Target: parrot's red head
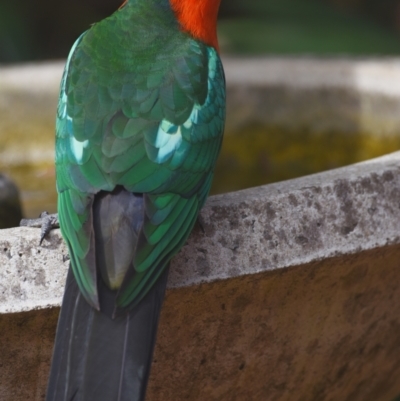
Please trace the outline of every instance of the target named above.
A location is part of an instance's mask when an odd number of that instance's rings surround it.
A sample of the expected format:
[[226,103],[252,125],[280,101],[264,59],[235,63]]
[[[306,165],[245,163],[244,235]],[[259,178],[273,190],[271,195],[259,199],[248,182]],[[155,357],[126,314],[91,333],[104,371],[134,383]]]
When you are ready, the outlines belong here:
[[[175,13],[180,24],[183,30],[189,33],[197,39],[201,40],[208,45],[213,47],[217,50],[219,50],[217,35],[217,18],[221,0],[169,0],[171,7]],[[124,1],[120,8],[124,7],[129,0],[124,0]]]
[[183,29],[188,32],[193,36],[218,50],[217,27],[217,17],[220,4],[220,0],[170,0],[171,7],[175,11],[178,20]]

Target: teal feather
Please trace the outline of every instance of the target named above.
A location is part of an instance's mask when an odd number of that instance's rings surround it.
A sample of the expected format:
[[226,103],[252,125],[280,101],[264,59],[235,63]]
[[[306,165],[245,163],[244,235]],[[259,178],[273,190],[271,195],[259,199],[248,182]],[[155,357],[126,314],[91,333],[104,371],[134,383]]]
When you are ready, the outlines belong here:
[[56,125],[56,166],[59,218],[61,229],[70,255],[71,267],[60,317],[47,397],[48,401],[71,400],[144,400],[158,318],[167,278],[167,267],[171,259],[185,243],[210,190],[216,160],[221,146],[225,115],[225,82],[222,66],[216,50],[183,31],[168,0],[128,0],[121,9],[108,18],[95,24],[76,41],[69,55],[61,82]]
[[[209,192],[215,163],[221,145],[225,114],[225,84],[222,66],[216,50],[180,31],[172,12],[152,10],[151,19],[143,11],[144,3],[129,3],[123,9],[107,19],[95,25],[78,39],[70,53],[62,80],[57,114],[56,163],[61,228],[70,250],[73,270],[82,293],[93,306],[98,307],[98,294],[91,211],[93,201],[100,191],[113,191],[118,185],[144,197],[145,213],[131,265],[119,290],[116,306],[124,308],[131,307],[139,302],[166,266],[169,260],[185,242],[196,220],[197,215]],[[129,22],[135,18],[135,25]]]

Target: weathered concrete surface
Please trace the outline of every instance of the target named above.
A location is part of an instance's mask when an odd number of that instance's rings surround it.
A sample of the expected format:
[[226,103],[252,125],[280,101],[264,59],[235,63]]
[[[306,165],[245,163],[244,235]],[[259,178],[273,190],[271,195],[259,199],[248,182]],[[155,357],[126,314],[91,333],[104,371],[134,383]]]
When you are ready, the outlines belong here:
[[148,396],[148,400],[274,401],[391,401],[400,391],[399,329],[400,297],[398,286],[400,278],[400,245],[395,245],[298,266],[294,268],[239,277],[221,282],[208,283],[192,288],[181,288],[168,293],[163,311]]
[[[400,152],[368,162],[312,176],[211,198],[202,213],[205,230],[196,229],[185,247],[173,261],[166,299],[162,314],[153,370],[147,400],[187,400],[371,401],[391,401],[400,391],[400,361],[398,357],[400,350],[400,293],[397,288],[400,277]],[[67,265],[65,248],[56,230],[42,248],[38,246],[38,229],[19,228],[0,231],[0,338],[0,400],[43,400],[52,342],[56,323],[57,309],[47,307],[59,305]]]
[[0,230],[0,313],[12,313],[59,306],[62,297],[66,274],[69,264],[66,246],[61,237],[59,230],[51,232],[50,237],[39,246],[40,229],[22,227],[4,230]]
[[[169,282],[171,288],[183,287],[218,280],[298,265],[339,255],[349,254],[400,242],[400,152],[348,167],[298,179],[217,196],[211,197],[201,212],[205,234],[196,229],[187,244],[173,262]],[[39,229],[19,228],[0,231],[0,265],[8,267],[0,272],[0,312],[16,312],[59,305],[67,268],[66,249],[57,230],[51,234],[50,241],[44,242],[42,247],[38,246]]]
[[53,308],[43,310],[12,314],[0,314],[0,400],[5,401],[35,401],[44,400],[54,341],[59,309]]
[[362,59],[295,57],[278,58],[272,57],[246,59],[230,58],[224,59],[228,87],[227,120],[227,132],[240,130],[247,126],[260,125],[264,127],[276,127],[281,129],[294,131],[356,133],[377,135],[386,134],[400,134],[400,62],[399,58]]

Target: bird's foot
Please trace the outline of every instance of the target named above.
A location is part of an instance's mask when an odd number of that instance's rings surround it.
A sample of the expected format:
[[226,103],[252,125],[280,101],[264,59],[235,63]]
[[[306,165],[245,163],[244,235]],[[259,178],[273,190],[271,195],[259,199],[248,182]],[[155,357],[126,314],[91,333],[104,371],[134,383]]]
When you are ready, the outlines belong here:
[[50,214],[46,211],[41,213],[38,219],[22,219],[19,226],[32,227],[41,228],[41,233],[39,245],[41,244],[45,237],[49,234],[52,229],[59,228],[58,214]]

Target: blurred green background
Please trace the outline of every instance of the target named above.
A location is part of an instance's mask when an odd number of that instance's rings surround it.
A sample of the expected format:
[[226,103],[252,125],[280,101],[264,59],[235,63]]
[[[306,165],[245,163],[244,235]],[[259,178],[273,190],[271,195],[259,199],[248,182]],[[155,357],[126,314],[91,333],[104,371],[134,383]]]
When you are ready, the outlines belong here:
[[[400,50],[400,0],[223,0],[220,12],[220,33],[223,52],[247,54],[261,53],[286,54],[313,53],[318,54],[398,54]],[[119,7],[121,0],[73,0],[58,2],[51,0],[0,0],[0,63],[8,63],[35,60],[65,58],[74,40],[91,24],[107,16]]]

